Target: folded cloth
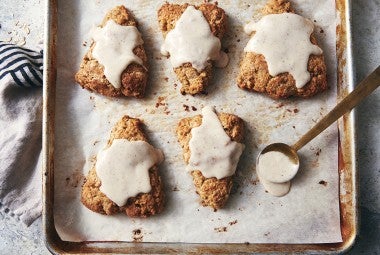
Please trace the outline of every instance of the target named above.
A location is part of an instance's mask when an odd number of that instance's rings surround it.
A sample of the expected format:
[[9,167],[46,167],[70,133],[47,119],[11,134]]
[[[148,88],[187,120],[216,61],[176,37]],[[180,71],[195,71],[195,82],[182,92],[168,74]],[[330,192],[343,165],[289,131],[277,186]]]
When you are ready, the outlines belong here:
[[42,96],[42,52],[37,52],[10,44],[0,42],[0,211],[7,213],[29,225],[37,218],[41,215],[41,193],[42,181],[41,175],[42,169],[41,158]]

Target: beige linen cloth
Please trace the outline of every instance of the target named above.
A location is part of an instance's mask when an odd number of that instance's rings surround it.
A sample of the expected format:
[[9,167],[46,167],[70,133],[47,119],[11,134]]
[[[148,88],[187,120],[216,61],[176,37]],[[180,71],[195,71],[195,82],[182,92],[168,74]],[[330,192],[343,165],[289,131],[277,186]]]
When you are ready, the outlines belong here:
[[42,192],[41,157],[41,135],[42,121],[41,117],[42,103],[42,56],[43,54],[0,42],[0,211],[18,219],[28,225],[41,215],[41,196]]

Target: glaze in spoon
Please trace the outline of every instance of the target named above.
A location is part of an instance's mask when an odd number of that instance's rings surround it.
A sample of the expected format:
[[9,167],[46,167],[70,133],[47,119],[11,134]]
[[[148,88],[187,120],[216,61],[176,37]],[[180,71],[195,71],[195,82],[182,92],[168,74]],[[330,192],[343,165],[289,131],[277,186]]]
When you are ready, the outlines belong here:
[[311,129],[296,142],[292,146],[282,143],[273,143],[264,148],[258,156],[256,163],[256,170],[261,183],[262,183],[268,192],[276,196],[281,196],[285,195],[289,192],[291,183],[290,182],[295,176],[297,174],[299,167],[299,158],[297,152],[299,150],[333,123],[346,113],[351,110],[361,102],[365,98],[373,92],[380,84],[380,65],[373,72],[362,81],[360,82],[358,86],[339,103],[323,118]]

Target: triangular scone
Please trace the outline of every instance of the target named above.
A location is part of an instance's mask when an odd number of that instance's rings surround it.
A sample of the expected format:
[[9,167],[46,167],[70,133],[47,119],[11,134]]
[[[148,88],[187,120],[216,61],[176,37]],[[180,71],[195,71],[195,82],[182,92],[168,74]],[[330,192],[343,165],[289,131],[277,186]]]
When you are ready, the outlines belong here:
[[[129,198],[125,206],[120,207],[100,191],[101,182],[96,173],[95,165],[90,171],[82,187],[81,200],[86,207],[95,212],[108,215],[114,214],[119,212],[123,212],[131,217],[146,217],[160,213],[163,209],[164,205],[164,196],[162,182],[158,172],[158,167],[155,165],[149,169],[150,182],[152,189],[149,193],[141,193],[134,197]],[[115,126],[112,131],[108,143],[108,147],[111,145],[114,139],[126,139],[130,141],[147,141],[147,138],[143,130],[143,123],[138,119],[132,118],[128,116],[124,116]]]
[[[206,92],[206,89],[212,77],[212,62],[209,60],[207,66],[200,72],[191,65],[191,63],[186,63],[178,67],[173,68],[178,78],[182,85],[181,90],[181,94],[189,94],[193,95]],[[227,28],[227,17],[223,9],[217,6],[217,4],[205,3],[198,6],[194,6],[196,9],[201,11],[209,24],[212,34],[221,40]],[[173,29],[174,29],[176,23],[189,5],[190,4],[181,4],[183,5],[164,3],[158,11],[158,16],[159,26],[165,38],[167,33]]]
[[[319,55],[310,55],[309,57],[307,69],[310,74],[310,81],[301,88],[297,88],[295,85],[295,80],[291,74],[287,73],[282,73],[273,77],[269,74],[267,62],[262,54],[258,54],[251,52],[245,52],[243,59],[240,64],[240,70],[237,81],[239,88],[268,94],[271,98],[287,98],[293,96],[306,98],[314,95],[327,89],[326,67],[323,54]],[[262,11],[264,15],[287,13],[295,13],[288,0],[270,0]],[[318,45],[313,31],[310,37],[311,44]]]
[[[137,63],[133,63],[129,64],[120,77],[121,81],[121,87],[118,89],[113,86],[107,79],[104,73],[104,66],[95,59],[92,54],[95,44],[93,43],[83,59],[79,71],[75,74],[75,79],[82,87],[106,96],[115,97],[123,96],[140,98],[144,96],[148,73],[148,65],[146,53],[142,44],[134,48],[133,53],[142,60],[143,66]],[[107,13],[100,27],[104,27],[108,20],[114,20],[118,25],[127,26],[133,26],[137,27],[137,23],[130,11],[123,6],[117,6]]]
[[[199,170],[195,170],[191,172],[196,190],[201,199],[201,204],[204,206],[209,206],[216,210],[222,208],[227,201],[233,184],[233,175],[231,176],[220,179],[214,177],[210,178],[205,178]],[[202,122],[202,115],[195,115],[197,116],[181,119],[176,128],[176,132],[178,140],[183,150],[183,156],[184,160],[188,165],[191,154],[189,144],[191,137],[191,130],[196,127],[200,126]],[[235,115],[224,113],[219,113],[218,117],[225,131],[232,141],[242,143],[244,136],[244,124],[242,119]]]

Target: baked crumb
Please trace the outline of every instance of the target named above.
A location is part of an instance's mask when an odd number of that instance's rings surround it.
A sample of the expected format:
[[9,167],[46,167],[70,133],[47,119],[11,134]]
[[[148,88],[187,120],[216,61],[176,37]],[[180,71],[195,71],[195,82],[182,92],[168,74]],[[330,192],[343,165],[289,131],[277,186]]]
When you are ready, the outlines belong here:
[[183,104],[184,110],[188,112],[189,112],[189,106],[185,104]]
[[132,232],[133,241],[136,242],[142,242],[143,240],[143,235],[141,229],[134,229]]
[[239,221],[235,220],[228,223],[230,226],[237,224],[237,222]]
[[215,230],[215,231],[219,233],[222,232],[227,232],[227,227],[218,227],[213,229]]

